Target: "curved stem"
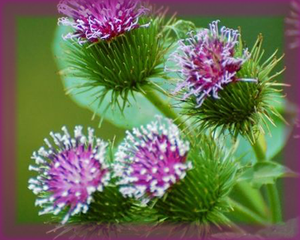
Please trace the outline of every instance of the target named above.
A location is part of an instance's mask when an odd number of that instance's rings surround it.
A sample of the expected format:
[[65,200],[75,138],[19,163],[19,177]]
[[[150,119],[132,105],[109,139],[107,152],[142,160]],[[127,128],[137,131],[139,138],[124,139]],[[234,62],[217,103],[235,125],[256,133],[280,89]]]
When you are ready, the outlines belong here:
[[151,87],[146,87],[148,86],[144,87],[143,88],[143,94],[159,111],[167,117],[171,119],[173,119],[174,123],[177,124],[180,129],[185,130],[186,128],[184,121],[180,118],[179,114],[175,112],[172,108],[170,103],[165,102]]
[[281,223],[282,221],[282,213],[280,200],[279,195],[277,188],[275,184],[267,184],[266,187],[268,196],[270,203],[271,213],[271,217],[272,223]]
[[228,201],[229,203],[233,208],[236,213],[244,219],[249,221],[252,223],[259,224],[257,225],[267,226],[265,219],[264,219],[257,214],[253,212],[249,209],[237,202],[233,200],[228,198]]
[[266,161],[266,154],[265,156],[266,148],[266,144],[264,136],[261,134],[260,133],[258,140],[253,144],[252,145],[250,141],[250,143],[253,149],[258,162],[260,161],[263,162],[261,161]]
[[[275,184],[276,183],[272,184],[267,184],[266,186],[267,192],[267,196],[269,201],[271,213],[271,219],[272,223],[278,223],[282,222],[282,213],[280,200],[278,190]],[[263,146],[265,145],[265,140],[263,135],[260,135],[258,140],[252,146],[256,156],[257,160],[258,161],[262,162],[267,161],[265,153],[266,151]]]
[[254,189],[249,183],[245,182],[238,182],[235,186],[234,191],[236,191],[242,199],[242,200],[239,201],[242,202],[252,210],[262,217],[262,218],[268,218],[268,207],[261,193],[258,189]]

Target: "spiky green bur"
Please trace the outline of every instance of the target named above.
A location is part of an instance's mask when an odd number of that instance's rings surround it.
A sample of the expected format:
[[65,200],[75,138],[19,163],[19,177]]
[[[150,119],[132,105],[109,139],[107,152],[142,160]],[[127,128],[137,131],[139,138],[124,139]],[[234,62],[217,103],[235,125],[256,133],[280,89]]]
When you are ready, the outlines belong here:
[[105,224],[112,223],[120,223],[128,221],[130,219],[131,211],[131,207],[133,206],[133,202],[128,199],[123,198],[116,187],[107,187],[103,193],[96,192],[93,196],[95,200],[91,203],[89,211],[85,214],[81,214],[77,216],[72,217],[69,221],[70,224],[94,223],[101,224],[101,223]]
[[65,53],[65,60],[69,67],[63,72],[69,77],[79,78],[82,83],[76,87],[85,91],[96,88],[100,89],[95,97],[95,101],[99,101],[100,105],[107,93],[111,93],[111,105],[117,105],[122,111],[127,106],[129,93],[134,96],[134,92],[143,92],[143,87],[149,85],[155,88],[155,84],[149,79],[164,75],[162,65],[165,55],[168,50],[167,44],[168,40],[168,32],[171,30],[166,31],[165,26],[174,21],[172,19],[166,24],[164,14],[160,14],[152,19],[144,18],[140,20],[142,25],[149,23],[149,27],[138,28],[116,38],[109,42],[103,41],[93,44],[88,43],[81,45],[74,41],[68,41],[64,43]]
[[[123,197],[116,186],[107,186],[103,192],[95,192],[93,195],[94,201],[90,204],[88,212],[84,214],[83,213],[76,215],[70,217],[67,224],[58,226],[57,228],[52,231],[58,236],[70,234],[72,237],[81,238],[86,238],[90,237],[95,238],[109,238],[116,236],[129,229],[127,228],[134,224],[144,223],[149,221],[153,221],[153,211],[148,210],[140,205],[132,199]],[[60,222],[61,218],[66,213],[62,212],[57,216],[53,216],[51,222],[56,223]]]
[[168,193],[164,197],[153,201],[153,208],[157,213],[159,222],[181,224],[188,224],[192,226],[197,226],[197,230],[201,235],[206,234],[209,230],[209,225],[225,225],[230,222],[223,214],[231,210],[231,208],[226,199],[235,183],[238,167],[237,163],[232,158],[232,152],[220,147],[211,137],[198,137],[187,158],[193,163],[193,169],[188,171],[185,178],[172,187]]
[[[253,47],[251,53],[251,58],[243,64],[241,69],[237,74],[237,78],[246,79],[256,79],[258,83],[240,81],[228,84],[223,90],[219,91],[219,95],[220,99],[207,98],[201,107],[195,109],[196,101],[195,97],[188,101],[184,109],[184,114],[192,117],[197,127],[203,130],[210,128],[214,131],[219,130],[223,133],[228,130],[235,138],[239,134],[243,136],[253,143],[256,141],[259,133],[264,132],[264,125],[267,129],[269,123],[274,124],[272,118],[275,116],[282,118],[273,106],[273,104],[281,95],[282,90],[278,88],[284,84],[276,83],[276,78],[285,70],[272,74],[272,72],[277,65],[281,61],[282,57],[278,59],[275,56],[277,51],[264,62],[262,60],[264,53],[262,47],[263,37],[260,35]],[[241,56],[243,49],[243,45],[241,39],[239,47],[236,51],[237,56]]]
[[[75,215],[71,216],[66,224],[106,224],[123,223],[131,220],[132,212],[132,207],[134,206],[134,202],[132,200],[124,198],[119,192],[118,188],[113,186],[108,186],[101,192],[96,192],[92,194],[93,200],[90,204],[89,209],[86,213],[82,213]],[[69,210],[67,209],[56,215],[52,216],[52,222],[60,222],[62,217]]]

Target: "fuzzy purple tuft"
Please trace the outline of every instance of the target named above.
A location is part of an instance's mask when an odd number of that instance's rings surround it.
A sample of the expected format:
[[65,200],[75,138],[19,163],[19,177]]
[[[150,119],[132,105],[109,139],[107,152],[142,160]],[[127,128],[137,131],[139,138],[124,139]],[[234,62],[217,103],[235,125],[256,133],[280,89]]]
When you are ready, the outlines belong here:
[[[218,92],[224,88],[227,84],[241,80],[236,77],[237,72],[240,70],[244,62],[248,60],[250,56],[247,49],[243,52],[242,56],[238,57],[235,56],[235,49],[239,41],[239,37],[240,35],[238,31],[223,27],[219,31],[218,22],[220,21],[215,21],[210,24],[210,29],[201,29],[195,36],[190,33],[191,37],[187,39],[179,41],[179,46],[176,52],[171,55],[170,60],[176,63],[179,67],[179,69],[175,69],[175,72],[179,72],[182,76],[185,79],[176,86],[175,93],[186,91],[183,97],[183,101],[192,96],[195,96],[197,101],[197,107],[201,106],[206,98],[211,96],[216,99],[219,99]],[[252,79],[242,79],[245,81],[257,81]]]
[[142,200],[146,202],[154,197],[162,197],[169,188],[181,179],[185,177],[187,170],[191,168],[191,162],[186,161],[189,148],[189,143],[181,139],[178,127],[170,120],[157,116],[156,120],[144,127],[136,128],[131,132],[127,131],[127,136],[124,143],[120,145],[116,155],[115,174],[119,178],[120,192],[126,197],[133,197]]
[[67,222],[69,217],[81,213],[86,213],[92,200],[92,194],[97,191],[103,191],[104,186],[108,184],[110,177],[107,164],[105,162],[105,156],[107,144],[99,139],[95,139],[93,134],[94,130],[90,128],[88,130],[88,137],[83,135],[81,125],[74,128],[75,138],[72,139],[65,126],[62,129],[64,134],[55,133],[50,133],[57,147],[53,147],[48,139],[44,139],[48,149],[42,147],[38,152],[34,152],[32,159],[34,159],[37,166],[30,166],[29,170],[38,172],[38,177],[29,179],[29,189],[33,191],[39,197],[36,201],[36,205],[44,208],[39,215],[50,213],[57,215],[63,210],[67,209],[67,213],[62,222],[63,224]]
[[[76,38],[80,44],[87,42],[97,42],[101,40],[109,41],[118,36],[137,28],[142,27],[139,23],[139,17],[146,14],[149,10],[142,6],[141,6],[139,0],[62,0],[58,6],[58,11],[68,17],[59,18],[58,23],[65,26],[71,26],[75,31],[67,34],[63,39],[71,39]],[[148,26],[147,24],[142,26]]]

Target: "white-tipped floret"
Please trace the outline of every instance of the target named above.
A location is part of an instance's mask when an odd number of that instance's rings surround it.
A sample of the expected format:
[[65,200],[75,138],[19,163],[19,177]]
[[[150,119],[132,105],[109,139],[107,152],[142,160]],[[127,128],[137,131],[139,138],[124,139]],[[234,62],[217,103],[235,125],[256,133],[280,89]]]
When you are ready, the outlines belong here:
[[88,141],[90,145],[92,145],[94,141],[94,129],[90,128],[88,128]]
[[66,214],[61,223],[64,225],[65,224],[66,224],[70,217],[70,215],[68,214]]
[[82,132],[83,128],[82,126],[76,126],[74,132],[75,139],[76,138],[80,138],[82,136]]
[[86,187],[88,188],[86,189],[89,195],[93,194],[96,190],[97,189],[93,186],[88,186],[90,187]]

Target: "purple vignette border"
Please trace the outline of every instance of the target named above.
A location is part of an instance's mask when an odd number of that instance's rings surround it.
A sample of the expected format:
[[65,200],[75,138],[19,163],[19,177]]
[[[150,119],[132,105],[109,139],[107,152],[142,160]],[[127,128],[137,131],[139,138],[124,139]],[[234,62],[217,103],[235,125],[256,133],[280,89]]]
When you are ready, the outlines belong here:
[[[45,235],[47,231],[51,230],[52,226],[40,225],[17,225],[15,220],[16,216],[16,165],[16,153],[15,149],[16,137],[16,66],[16,20],[17,16],[58,16],[56,8],[59,0],[0,0],[1,35],[0,42],[1,51],[0,66],[1,70],[0,93],[0,130],[1,134],[0,143],[0,231],[0,240],[53,239],[53,234]],[[151,2],[170,7],[170,12],[177,12],[179,16],[240,16],[247,17],[262,16],[266,17],[279,16],[286,17],[289,13],[291,0],[201,0],[149,0]],[[286,83],[294,86],[286,89],[285,89],[290,101],[300,104],[299,92],[300,88],[299,74],[300,68],[295,66],[299,65],[300,47],[295,50],[289,49],[287,39],[285,39],[285,64],[288,68],[285,74]],[[297,204],[299,197],[299,188],[300,184],[290,184],[288,180],[284,180],[284,192],[285,198],[289,199],[289,204],[285,203],[285,208],[290,211],[297,211],[299,216],[299,208]],[[288,143],[285,149],[284,154],[286,164],[291,168],[299,171],[299,165],[296,158],[299,156],[300,144],[300,140],[291,139]],[[300,135],[299,127],[294,134]],[[293,239],[300,239],[298,235]]]

